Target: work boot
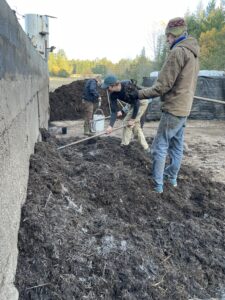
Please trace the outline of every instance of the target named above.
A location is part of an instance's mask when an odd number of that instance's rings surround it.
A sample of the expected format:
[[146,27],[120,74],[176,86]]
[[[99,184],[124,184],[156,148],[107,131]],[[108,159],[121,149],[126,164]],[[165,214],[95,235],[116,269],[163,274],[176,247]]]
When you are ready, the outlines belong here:
[[94,136],[95,134],[95,132],[91,132],[91,130],[88,135],[90,136]]
[[162,192],[163,194],[163,185],[159,184],[157,184],[154,186],[154,190],[153,188],[154,192],[161,194]]
[[88,124],[85,122],[84,125],[84,135],[89,135],[89,131],[90,132]]
[[91,135],[95,135],[96,133],[96,131],[92,129],[90,129],[90,133]]
[[152,175],[151,172],[148,176],[148,180],[150,180],[151,187],[152,185],[153,187],[153,192],[161,194],[162,192],[163,194],[163,184],[157,184],[153,178],[152,179]]
[[95,134],[95,133],[88,130],[89,131],[84,131],[84,135],[88,136],[91,137],[89,136],[94,136]]
[[177,179],[176,178],[172,178],[167,175],[164,175],[164,180],[168,182],[171,186],[176,187],[177,187]]
[[173,187],[177,187],[177,180],[174,178],[169,178],[168,181]]
[[85,123],[84,126],[84,135],[89,136],[93,136],[94,134],[95,133],[91,131],[89,127],[89,124]]
[[89,136],[90,135],[90,131],[86,129],[84,129],[84,135]]

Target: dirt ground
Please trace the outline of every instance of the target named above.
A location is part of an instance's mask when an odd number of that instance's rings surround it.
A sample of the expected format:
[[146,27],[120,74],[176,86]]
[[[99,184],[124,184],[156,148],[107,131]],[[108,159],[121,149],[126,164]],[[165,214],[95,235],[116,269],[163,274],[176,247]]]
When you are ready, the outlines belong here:
[[[185,132],[185,139],[186,149],[184,157],[184,163],[195,167],[208,173],[211,179],[225,184],[225,161],[224,157],[225,149],[225,121],[215,120],[188,120]],[[54,121],[50,123],[58,133],[57,138],[65,138],[79,136],[82,138],[83,130],[83,120],[77,120],[75,121]],[[153,138],[157,131],[158,121],[145,122],[144,131],[146,137]],[[61,127],[65,126],[67,129],[68,135],[61,135]],[[113,132],[113,136],[121,137],[122,130]],[[122,125],[122,121],[117,120],[116,126],[119,127]],[[105,125],[107,126],[107,121],[105,121]]]
[[[37,143],[30,161],[30,174],[26,202],[23,207],[18,241],[19,253],[18,265],[15,283],[20,293],[20,299],[61,299],[65,300],[82,299],[118,299],[135,300],[144,299],[149,300],[225,299],[225,181],[224,160],[225,142],[224,138],[225,122],[217,121],[189,121],[186,130],[186,148],[177,188],[165,185],[165,191],[161,196],[152,192],[152,184],[148,177],[152,163],[134,139],[128,149],[121,149],[120,144],[121,131],[117,131],[111,136],[101,136],[60,150],[57,148],[83,138],[82,120],[70,121],[53,122],[51,134],[43,131],[43,142]],[[147,122],[143,130],[150,145],[155,134],[158,122]],[[68,128],[67,134],[61,135],[61,129],[64,125]]]

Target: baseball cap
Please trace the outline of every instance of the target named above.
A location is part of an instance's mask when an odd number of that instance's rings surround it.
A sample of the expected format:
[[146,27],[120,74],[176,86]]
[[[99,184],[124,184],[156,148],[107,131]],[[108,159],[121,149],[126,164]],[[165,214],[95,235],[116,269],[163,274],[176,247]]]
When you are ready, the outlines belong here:
[[102,89],[106,89],[111,85],[113,85],[117,83],[118,81],[117,77],[114,75],[110,75],[106,76],[102,85],[101,86]]

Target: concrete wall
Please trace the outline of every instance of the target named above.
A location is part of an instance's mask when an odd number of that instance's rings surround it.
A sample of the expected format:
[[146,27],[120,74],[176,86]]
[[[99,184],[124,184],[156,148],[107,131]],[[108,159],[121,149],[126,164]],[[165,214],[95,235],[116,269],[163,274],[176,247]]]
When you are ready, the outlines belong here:
[[20,220],[21,206],[25,200],[29,173],[29,162],[30,154],[34,151],[34,146],[39,137],[39,127],[47,128],[48,124],[48,113],[49,97],[48,84],[49,82],[47,64],[41,56],[35,49],[19,24],[15,15],[8,5],[4,0],[0,0],[0,300],[11,300],[18,299],[18,293],[13,284],[17,261],[17,238]]

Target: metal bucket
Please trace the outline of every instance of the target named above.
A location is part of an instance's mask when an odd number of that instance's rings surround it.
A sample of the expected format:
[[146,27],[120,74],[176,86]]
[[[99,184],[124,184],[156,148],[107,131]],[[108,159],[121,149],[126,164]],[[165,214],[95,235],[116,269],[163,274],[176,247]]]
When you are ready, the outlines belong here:
[[102,109],[98,109],[94,112],[93,116],[93,120],[92,127],[93,131],[98,132],[104,131],[105,117]]

